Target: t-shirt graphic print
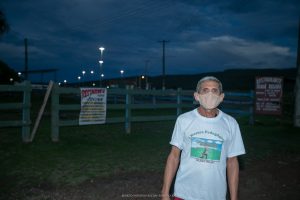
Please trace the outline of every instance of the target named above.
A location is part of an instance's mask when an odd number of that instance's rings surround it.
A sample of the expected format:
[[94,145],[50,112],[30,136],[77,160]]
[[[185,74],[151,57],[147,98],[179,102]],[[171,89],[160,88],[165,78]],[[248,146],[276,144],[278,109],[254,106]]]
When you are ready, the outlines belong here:
[[210,139],[203,138],[191,137],[191,157],[196,159],[197,161],[204,162],[219,162],[220,160],[223,141]]

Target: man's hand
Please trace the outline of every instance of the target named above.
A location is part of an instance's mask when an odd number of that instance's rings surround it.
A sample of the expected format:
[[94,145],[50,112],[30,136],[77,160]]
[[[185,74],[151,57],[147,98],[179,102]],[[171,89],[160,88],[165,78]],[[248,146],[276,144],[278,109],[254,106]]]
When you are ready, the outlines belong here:
[[162,194],[161,196],[161,200],[171,200],[170,195],[168,194]]

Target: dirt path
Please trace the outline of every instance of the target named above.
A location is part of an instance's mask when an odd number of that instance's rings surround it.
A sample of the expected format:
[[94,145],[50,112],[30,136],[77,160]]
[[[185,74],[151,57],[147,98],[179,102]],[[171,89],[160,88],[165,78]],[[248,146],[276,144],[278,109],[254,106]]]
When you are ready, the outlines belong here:
[[[152,172],[140,173],[120,174],[114,177],[91,180],[74,187],[69,186],[60,188],[55,188],[44,185],[38,188],[32,188],[26,191],[26,196],[21,199],[42,200],[96,200],[94,199],[109,200],[155,199],[159,199],[158,197],[162,182],[162,173]],[[244,167],[240,173],[240,200],[300,200],[300,156],[296,157],[292,157],[287,158],[275,158],[264,160],[252,161],[253,164]]]

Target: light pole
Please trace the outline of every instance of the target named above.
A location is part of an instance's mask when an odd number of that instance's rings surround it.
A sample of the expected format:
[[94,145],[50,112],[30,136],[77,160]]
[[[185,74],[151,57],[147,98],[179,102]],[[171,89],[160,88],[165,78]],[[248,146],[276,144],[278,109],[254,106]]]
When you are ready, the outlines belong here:
[[99,47],[99,49],[101,53],[101,60],[104,60],[102,59],[103,53],[103,51],[106,49],[103,47]]
[[99,85],[101,88],[102,84],[101,75],[103,74],[102,71],[102,66],[104,62],[102,61],[104,60],[100,60],[99,62],[100,66],[100,80]]
[[103,61],[103,53],[105,49],[105,48],[101,46],[100,48],[99,46],[100,54],[100,62],[99,60],[100,68],[100,74],[99,72],[100,76],[100,81],[99,85],[101,88],[102,84],[102,79],[101,81],[103,72],[102,66],[104,62]]
[[77,77],[78,81],[78,85],[80,86],[80,84],[81,76],[79,76]]
[[83,84],[81,85],[84,85],[83,78],[84,80],[84,76],[86,72],[84,69],[82,72],[82,82]]
[[124,70],[120,70],[121,78],[121,84],[125,84],[123,82],[123,78]]
[[[95,71],[91,70],[90,73],[92,77],[92,81],[94,81],[94,76],[93,78],[94,72]],[[94,86],[94,83],[92,83],[92,86]]]
[[104,76],[103,72],[100,76],[101,81],[100,79],[101,87],[102,85],[102,81],[104,77]]

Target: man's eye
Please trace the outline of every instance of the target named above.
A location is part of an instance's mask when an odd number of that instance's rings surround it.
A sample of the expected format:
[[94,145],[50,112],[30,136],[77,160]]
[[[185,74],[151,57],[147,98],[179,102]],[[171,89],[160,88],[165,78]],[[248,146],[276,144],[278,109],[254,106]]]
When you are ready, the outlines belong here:
[[209,89],[205,88],[202,90],[202,93],[208,93],[209,91]]
[[212,93],[216,93],[214,94],[219,93],[219,90],[214,88],[213,88],[212,91]]

